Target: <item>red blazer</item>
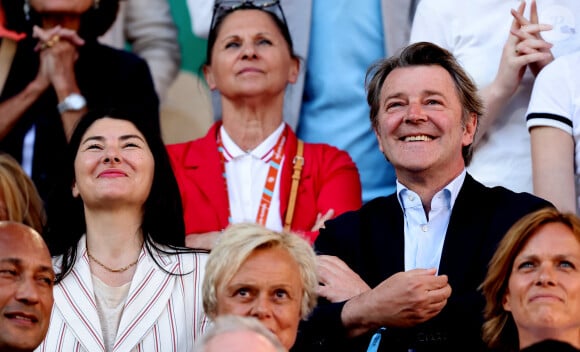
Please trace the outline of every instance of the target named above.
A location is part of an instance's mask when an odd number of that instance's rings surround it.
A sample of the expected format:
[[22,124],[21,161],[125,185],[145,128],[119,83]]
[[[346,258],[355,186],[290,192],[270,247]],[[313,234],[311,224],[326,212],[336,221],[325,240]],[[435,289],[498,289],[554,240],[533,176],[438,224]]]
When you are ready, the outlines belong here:
[[[216,122],[210,129],[206,136],[196,140],[167,146],[174,172],[181,192],[186,230],[186,234],[196,234],[222,230],[228,226],[228,197],[223,179],[216,139],[221,122]],[[319,232],[310,232],[315,223],[317,214],[324,213],[332,208],[337,216],[347,211],[359,209],[362,205],[360,180],[356,166],[346,152],[326,144],[318,144],[304,143],[304,164],[299,184],[294,215],[290,230],[300,233],[313,243]],[[293,170],[292,158],[296,155],[297,137],[290,127],[286,126],[288,133],[288,138],[285,144],[285,161],[281,171],[280,212],[283,222],[287,210]]]

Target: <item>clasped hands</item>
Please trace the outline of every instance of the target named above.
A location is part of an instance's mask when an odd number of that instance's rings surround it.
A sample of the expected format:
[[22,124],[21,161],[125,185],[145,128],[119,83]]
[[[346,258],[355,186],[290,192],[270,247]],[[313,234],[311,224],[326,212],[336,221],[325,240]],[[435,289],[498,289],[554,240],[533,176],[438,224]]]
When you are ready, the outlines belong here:
[[62,88],[64,90],[76,86],[76,80],[74,72],[74,65],[78,57],[78,47],[84,45],[85,41],[73,30],[57,26],[49,29],[45,29],[35,26],[33,29],[33,37],[40,39],[34,50],[40,53],[40,64],[39,71],[37,75],[36,82],[44,89],[51,85],[56,89]]
[[512,9],[511,12],[513,19],[508,38],[504,46],[500,63],[495,80],[496,91],[500,92],[507,97],[511,97],[518,87],[522,79],[526,68],[529,67],[532,73],[536,75],[548,64],[554,59],[551,50],[553,45],[542,38],[541,32],[552,30],[552,25],[539,23],[536,1],[532,0],[530,6],[530,18],[529,20],[524,17],[524,12],[526,4],[523,0],[516,10]]
[[38,51],[42,51],[53,47],[58,44],[62,42],[63,44],[67,42],[77,47],[84,45],[84,41],[76,32],[76,31],[58,26],[49,29],[45,29],[35,26],[33,29],[33,37],[40,39],[35,49]]

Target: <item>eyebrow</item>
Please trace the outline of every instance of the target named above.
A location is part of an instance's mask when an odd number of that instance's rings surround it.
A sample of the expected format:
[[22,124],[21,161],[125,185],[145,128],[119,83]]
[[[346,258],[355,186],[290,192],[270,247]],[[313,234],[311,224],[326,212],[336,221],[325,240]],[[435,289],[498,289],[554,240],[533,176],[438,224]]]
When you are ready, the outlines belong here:
[[[426,96],[435,95],[440,96],[444,96],[444,94],[442,92],[434,90],[424,90],[420,91],[420,94]],[[393,98],[397,98],[401,97],[406,96],[408,95],[402,92],[396,92],[392,94],[387,96],[386,99]]]
[[[138,139],[144,142],[146,141],[140,136],[135,134],[130,134],[128,135],[123,135],[118,138],[118,139],[122,141],[134,138]],[[94,140],[96,141],[103,142],[105,141],[105,137],[101,136],[90,136],[92,137],[88,137],[84,140],[83,140],[81,144],[85,144],[90,141]]]
[[[259,37],[263,36],[268,37],[274,36],[273,32],[267,31],[261,31],[251,35],[251,37]],[[225,42],[229,40],[230,39],[242,39],[243,37],[242,35],[236,34],[232,34],[225,36],[220,42]]]
[[[580,258],[577,254],[569,253],[563,253],[565,254],[560,254],[550,255],[549,259],[555,259],[559,260],[573,258],[580,259]],[[516,256],[516,261],[519,260],[540,260],[540,256],[536,254],[528,254],[530,255],[525,255],[517,257]]]
[[[5,263],[12,264],[16,266],[21,267],[23,263],[22,259],[9,257],[10,258],[4,258],[0,259],[0,263]],[[41,265],[36,267],[36,271],[37,270],[41,272],[48,272],[54,275],[54,271],[52,267],[44,265]]]

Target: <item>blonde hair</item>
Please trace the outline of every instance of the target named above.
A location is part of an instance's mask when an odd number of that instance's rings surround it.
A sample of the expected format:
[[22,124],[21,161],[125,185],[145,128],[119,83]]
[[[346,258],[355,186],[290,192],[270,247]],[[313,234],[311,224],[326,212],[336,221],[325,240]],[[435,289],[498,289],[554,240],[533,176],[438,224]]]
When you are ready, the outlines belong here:
[[316,256],[311,246],[303,239],[297,235],[289,232],[275,232],[257,224],[243,223],[232,225],[221,234],[221,238],[210,254],[206,266],[202,290],[203,294],[203,306],[206,313],[212,319],[217,316],[217,292],[233,278],[248,257],[257,249],[272,248],[281,248],[287,251],[296,262],[299,268],[303,292],[301,303],[301,318],[305,319],[315,307],[317,299],[316,291],[318,284],[318,280],[316,272]]
[[42,233],[46,218],[43,201],[40,197],[34,184],[15,159],[5,153],[0,153],[0,196],[3,196],[7,214],[7,220],[19,222],[34,228],[37,232]]
[[529,240],[543,225],[551,223],[560,223],[568,227],[580,243],[580,219],[574,214],[560,212],[554,208],[545,208],[524,216],[510,228],[499,244],[497,249],[489,264],[487,275],[481,287],[486,300],[485,314],[485,322],[483,326],[483,338],[490,348],[517,351],[519,346],[517,327],[511,313],[504,309],[503,304],[515,259]]

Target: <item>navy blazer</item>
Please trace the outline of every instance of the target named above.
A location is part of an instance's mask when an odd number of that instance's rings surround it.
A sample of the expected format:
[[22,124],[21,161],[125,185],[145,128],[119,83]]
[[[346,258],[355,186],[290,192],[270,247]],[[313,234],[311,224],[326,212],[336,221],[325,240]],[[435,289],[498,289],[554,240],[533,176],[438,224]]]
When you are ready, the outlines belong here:
[[[454,350],[480,350],[483,346],[480,336],[484,299],[478,289],[485,276],[488,264],[500,240],[510,227],[524,215],[542,207],[551,206],[547,201],[526,193],[515,193],[502,187],[489,188],[476,181],[467,174],[452,211],[444,243],[439,273],[448,275],[452,293],[446,306],[439,315],[429,321],[409,329],[389,328],[383,333],[380,350],[406,351],[410,348],[421,351]],[[373,288],[395,273],[404,271],[404,227],[403,214],[397,194],[371,200],[358,211],[346,213],[326,223],[315,243],[316,253],[339,256]],[[368,344],[372,332],[354,340],[340,341],[344,333],[340,320],[340,314],[344,303],[328,304],[321,303],[307,323],[302,324],[296,350],[364,350]]]

